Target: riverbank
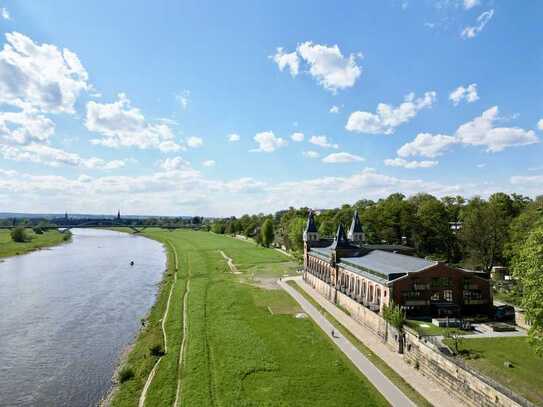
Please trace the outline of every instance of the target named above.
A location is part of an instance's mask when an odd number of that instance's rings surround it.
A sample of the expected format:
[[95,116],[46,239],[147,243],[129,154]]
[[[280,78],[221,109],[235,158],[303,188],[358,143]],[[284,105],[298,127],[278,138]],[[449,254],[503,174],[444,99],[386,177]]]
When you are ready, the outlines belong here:
[[[299,306],[283,290],[260,288],[262,279],[277,279],[282,276],[295,274],[298,265],[282,253],[211,233],[183,230],[169,231],[149,229],[143,235],[162,242],[168,250],[168,266],[156,302],[123,367],[131,369],[134,376],[120,384],[111,402],[112,406],[152,406],[173,405],[177,399],[179,405],[359,405],[361,400],[375,406],[387,405],[385,399],[335,346],[326,338],[315,324],[304,316]],[[158,365],[146,391],[145,403],[141,404],[141,393],[158,358],[150,352],[157,343],[165,350],[161,327],[163,321],[167,340],[167,351]],[[232,260],[240,274],[232,273],[221,251]],[[179,266],[176,272],[174,250],[177,254]],[[183,326],[188,326],[186,338],[183,338]],[[190,291],[185,297],[186,287],[190,282]],[[186,344],[181,358],[181,343]],[[165,313],[170,298],[169,311]],[[186,323],[182,322],[185,311]]]
[[29,241],[23,242],[15,242],[11,239],[10,230],[4,229],[0,230],[0,260],[4,258],[25,254],[37,250],[58,245],[70,241],[71,237],[70,233],[65,234],[55,230],[50,230],[46,231],[42,234],[36,234],[29,228],[25,229]]

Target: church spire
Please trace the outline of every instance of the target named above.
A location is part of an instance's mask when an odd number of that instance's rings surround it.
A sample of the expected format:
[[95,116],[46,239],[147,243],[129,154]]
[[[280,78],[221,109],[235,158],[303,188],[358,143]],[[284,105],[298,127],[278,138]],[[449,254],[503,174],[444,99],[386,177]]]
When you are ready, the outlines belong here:
[[364,241],[364,235],[361,223],[359,217],[357,209],[354,213],[350,228],[348,233],[348,237],[350,241],[356,242],[360,242]]
[[120,210],[118,210],[117,216],[117,220],[120,220],[121,219]]

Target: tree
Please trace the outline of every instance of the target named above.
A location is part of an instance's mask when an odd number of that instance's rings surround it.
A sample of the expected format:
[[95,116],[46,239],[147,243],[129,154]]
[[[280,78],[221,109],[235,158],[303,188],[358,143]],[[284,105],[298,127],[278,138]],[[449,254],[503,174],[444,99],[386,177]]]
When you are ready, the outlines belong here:
[[337,229],[334,224],[335,223],[331,220],[325,220],[321,222],[318,230],[320,235],[323,236],[329,236],[327,237],[333,236],[335,232]]
[[20,226],[19,226],[11,230],[11,238],[14,242],[18,242],[21,243],[26,242],[28,238],[24,227]]
[[513,275],[520,280],[523,288],[522,305],[525,311],[526,319],[531,325],[529,332],[531,342],[539,354],[543,356],[543,225],[532,231],[527,239],[513,259]]
[[306,222],[305,218],[297,217],[290,222],[288,230],[289,230],[288,234],[289,240],[291,244],[293,249],[298,250],[303,250],[303,233],[305,228]]
[[464,249],[471,262],[481,267],[485,272],[489,272],[495,264],[503,260],[503,249],[507,236],[508,228],[510,219],[504,214],[503,209],[499,203],[495,202],[491,203],[483,201],[481,198],[477,197],[471,200],[461,212],[462,228],[459,235],[464,247]]
[[388,323],[399,331],[401,331],[405,323],[406,319],[405,311],[401,309],[401,307],[397,305],[393,302],[389,305],[384,305],[383,310],[383,317]]
[[273,223],[271,219],[266,219],[263,224],[260,233],[261,231],[261,239],[264,246],[268,247],[273,243],[274,239],[274,232]]
[[460,353],[460,348],[463,338],[463,333],[460,329],[454,328],[447,329],[445,333],[445,339],[449,340],[451,343],[453,349],[452,349],[454,354],[457,355]]

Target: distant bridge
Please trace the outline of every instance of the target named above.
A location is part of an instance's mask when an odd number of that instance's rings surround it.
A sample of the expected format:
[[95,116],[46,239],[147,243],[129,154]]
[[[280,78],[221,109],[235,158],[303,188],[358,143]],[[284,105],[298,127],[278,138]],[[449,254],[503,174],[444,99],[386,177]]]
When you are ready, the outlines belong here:
[[[140,233],[147,228],[158,228],[171,230],[178,229],[194,229],[192,230],[200,229],[201,226],[193,225],[175,225],[153,224],[146,224],[142,223],[128,224],[123,223],[116,220],[99,219],[76,224],[77,223],[56,225],[44,225],[41,229],[50,230],[56,229],[63,233],[74,228],[101,228],[122,227],[131,229],[135,234]],[[0,229],[13,229],[19,226],[33,227],[29,225],[7,225],[5,226],[0,226]]]

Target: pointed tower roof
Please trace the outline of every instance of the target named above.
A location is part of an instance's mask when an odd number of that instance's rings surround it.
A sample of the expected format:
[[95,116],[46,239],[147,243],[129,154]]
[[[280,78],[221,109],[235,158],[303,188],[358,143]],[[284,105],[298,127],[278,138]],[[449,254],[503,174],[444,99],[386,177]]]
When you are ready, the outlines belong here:
[[355,233],[363,233],[362,227],[360,221],[357,209],[354,213],[351,225],[349,231],[349,236],[354,236]]
[[344,226],[340,223],[337,230],[334,240],[330,248],[333,250],[340,248],[351,248],[351,246],[349,243],[345,234]]
[[314,219],[314,215],[312,211],[309,212],[309,213],[305,231],[307,233],[318,233],[317,227],[316,227]]

